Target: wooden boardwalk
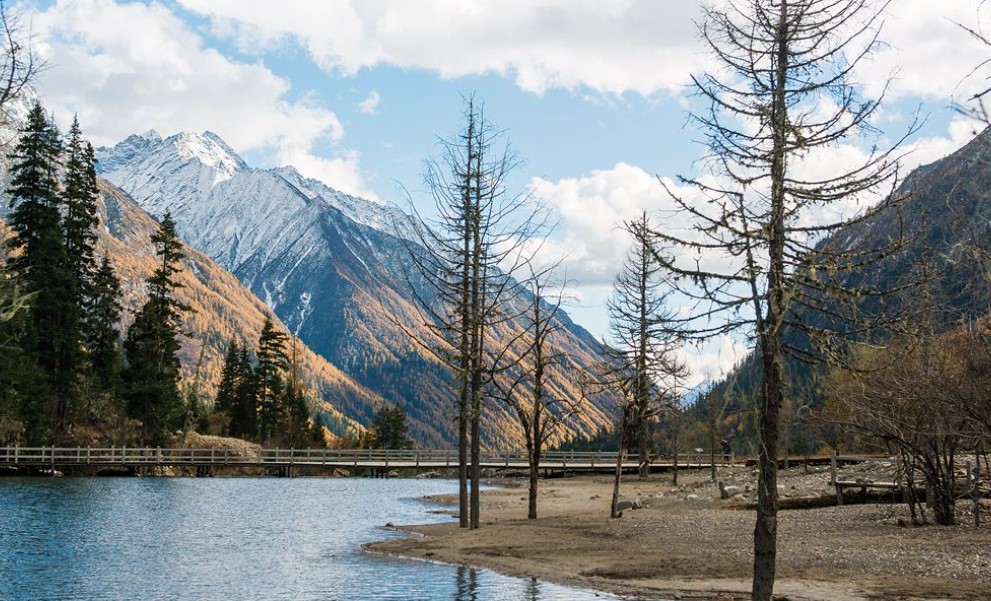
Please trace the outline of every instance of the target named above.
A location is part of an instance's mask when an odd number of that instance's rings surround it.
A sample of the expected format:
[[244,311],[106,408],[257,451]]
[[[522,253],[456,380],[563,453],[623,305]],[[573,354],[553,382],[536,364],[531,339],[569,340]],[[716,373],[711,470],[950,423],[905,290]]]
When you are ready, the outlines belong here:
[[[458,467],[457,450],[403,450],[259,449],[244,451],[228,449],[182,448],[128,448],[0,447],[0,467],[17,467],[58,469],[87,466],[107,468],[191,467],[198,468],[230,467],[293,468],[366,468],[380,470],[412,469],[422,471]],[[541,470],[608,473],[615,470],[617,454],[613,452],[546,451],[542,454]],[[486,469],[528,469],[526,451],[482,451],[480,466]],[[709,454],[679,455],[678,464],[680,469],[711,468]],[[673,468],[674,458],[657,457],[651,464],[652,471],[664,471]],[[636,455],[627,453],[623,461],[623,471],[636,470],[639,466]],[[733,465],[733,456],[716,456],[716,465]]]

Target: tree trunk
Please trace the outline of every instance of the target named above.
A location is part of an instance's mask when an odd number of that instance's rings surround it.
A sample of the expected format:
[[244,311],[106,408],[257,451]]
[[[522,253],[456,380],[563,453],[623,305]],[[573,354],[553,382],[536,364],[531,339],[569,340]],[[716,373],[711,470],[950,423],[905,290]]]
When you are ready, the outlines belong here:
[[716,455],[715,450],[716,441],[715,430],[715,424],[710,424],[711,429],[710,436],[710,453],[711,475],[711,481],[715,482],[717,479],[717,472],[715,459]]
[[471,480],[470,503],[470,528],[475,529],[479,528],[480,522],[480,481],[481,477],[480,470],[480,450],[479,421],[478,410],[476,409],[472,412],[471,429]]
[[778,498],[777,493],[777,423],[780,404],[781,378],[781,368],[775,342],[764,341],[763,353],[765,382],[759,422],[758,469],[759,473],[757,515],[754,533],[754,558],[753,601],[771,601],[775,576]]
[[672,484],[676,486],[678,485],[679,459],[679,428],[680,424],[676,423],[675,426],[675,431],[673,437],[673,451]]
[[610,518],[617,518],[621,517],[618,507],[620,483],[622,474],[623,454],[625,446],[626,433],[629,410],[625,407],[620,428],[620,434],[619,443],[612,496]]
[[763,388],[758,425],[758,500],[754,539],[753,601],[771,601],[775,578],[778,499],[777,488],[779,429],[779,414],[783,399],[784,382],[782,360],[783,351],[782,326],[786,311],[785,288],[785,189],[786,151],[789,133],[788,110],[786,102],[787,76],[789,61],[788,0],[780,0],[776,35],[775,68],[772,97],[771,116],[773,140],[770,175],[771,191],[771,217],[769,223],[767,313],[763,321],[758,313],[758,338],[762,356]]
[[464,387],[459,403],[458,434],[458,460],[459,496],[459,527],[468,528],[469,524],[468,467],[468,426],[467,387]]
[[638,427],[638,433],[639,451],[638,455],[639,467],[639,479],[648,479],[650,474],[650,451],[651,443],[648,425],[647,421],[645,417],[641,417]]
[[539,470],[540,456],[539,441],[536,445],[532,444],[528,445],[530,470],[529,477],[528,519],[537,519],[537,503]]

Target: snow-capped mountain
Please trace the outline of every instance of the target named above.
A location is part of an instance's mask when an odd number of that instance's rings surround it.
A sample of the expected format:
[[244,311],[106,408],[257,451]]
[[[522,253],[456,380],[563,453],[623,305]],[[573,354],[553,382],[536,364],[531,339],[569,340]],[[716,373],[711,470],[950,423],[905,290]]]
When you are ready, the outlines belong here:
[[[426,443],[450,442],[454,435],[448,374],[431,355],[409,340],[397,321],[414,330],[423,326],[415,314],[414,294],[403,274],[409,270],[408,242],[400,239],[411,218],[400,211],[380,203],[344,194],[318,181],[304,177],[291,166],[265,170],[251,168],[217,135],[180,133],[166,138],[150,132],[131,136],[112,148],[100,148],[97,153],[101,175],[133,196],[142,207],[158,218],[170,211],[184,240],[230,271],[269,306],[310,347],[362,385],[407,410],[415,437]],[[568,350],[576,364],[587,367],[599,359],[599,344],[584,330],[563,316]],[[562,435],[591,432],[610,421],[609,398],[592,405]],[[517,444],[507,409],[498,406],[488,413],[490,444]],[[555,383],[561,395],[577,395],[576,383],[561,375]],[[369,424],[373,408],[351,418]]]

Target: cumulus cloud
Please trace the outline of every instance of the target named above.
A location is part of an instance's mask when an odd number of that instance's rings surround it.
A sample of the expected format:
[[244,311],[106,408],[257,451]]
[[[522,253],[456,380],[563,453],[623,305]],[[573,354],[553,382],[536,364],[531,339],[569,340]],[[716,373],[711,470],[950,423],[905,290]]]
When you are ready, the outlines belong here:
[[[630,92],[647,95],[659,92],[681,93],[690,74],[701,69],[708,60],[694,23],[701,17],[700,0],[664,2],[653,0],[511,0],[466,2],[383,0],[375,3],[356,0],[317,3],[295,0],[274,3],[263,0],[178,0],[182,6],[210,19],[214,32],[234,40],[244,52],[265,52],[288,42],[300,44],[322,69],[349,74],[381,64],[428,69],[448,78],[491,72],[511,78],[522,89],[538,93],[554,87],[573,89],[580,87],[611,94]],[[981,0],[901,0],[887,13],[881,39],[886,43],[857,74],[871,95],[879,93],[889,74],[898,71],[890,93],[894,96],[919,95],[932,98],[962,97],[961,81],[990,54],[984,45],[966,35],[958,24],[978,27],[991,16]]]
[[65,123],[77,112],[86,134],[95,144],[112,144],[130,134],[154,128],[164,132],[214,130],[239,151],[257,150],[274,155],[291,155],[303,162],[337,164],[342,180],[328,180],[329,184],[355,193],[364,188],[353,156],[327,160],[310,154],[320,140],[340,140],[345,132],[337,116],[306,93],[290,101],[291,84],[260,63],[238,62],[207,46],[202,38],[164,5],[139,3],[119,4],[110,0],[59,0],[46,10],[30,15],[38,51],[53,67],[38,81],[38,89],[47,106]]
[[404,0],[317,2],[301,0],[274,3],[264,0],[178,0],[186,8],[211,19],[215,33],[231,37],[244,52],[267,51],[289,41],[300,43],[316,63],[326,70],[348,74],[381,64],[429,69],[446,78],[482,73],[496,73],[513,79],[521,89],[538,93],[554,87],[573,89],[583,86],[599,92],[620,94],[629,91],[647,95],[658,91],[679,92],[688,76],[702,61],[694,23],[699,14],[699,2],[658,2],[654,0],[513,0],[462,2],[427,0],[408,2]]
[[377,91],[373,90],[358,106],[361,113],[366,114],[373,114],[376,112],[381,100],[381,97]]
[[[669,190],[688,202],[703,202],[695,189],[678,185],[670,178],[659,178],[636,165],[618,163],[610,169],[594,170],[586,175],[552,181],[536,177],[531,183],[536,195],[543,198],[559,219],[560,234],[541,247],[540,261],[547,264],[558,262],[576,286],[575,294],[579,299],[590,297],[594,301],[579,311],[597,326],[597,333],[604,333],[607,316],[601,301],[609,294],[605,291],[620,269],[632,241],[620,225],[646,211],[651,214],[655,226],[677,236],[690,237],[692,233],[691,221],[677,206],[660,182],[664,182]],[[980,124],[962,115],[951,122],[945,135],[936,135],[915,140],[907,147],[902,166],[903,176],[916,167],[939,159],[957,150],[973,138]],[[693,372],[691,385],[721,376],[746,354],[746,344],[729,337],[683,353]],[[862,148],[848,143],[808,156],[801,163],[794,165],[795,173],[810,178],[826,178],[862,163],[869,154]],[[804,225],[830,223],[850,217],[869,206],[870,196],[820,208],[802,217]],[[704,270],[725,272],[733,268],[735,259],[715,254],[699,257],[680,257],[693,262],[698,258]],[[678,306],[677,297],[673,297],[674,310],[688,310]]]

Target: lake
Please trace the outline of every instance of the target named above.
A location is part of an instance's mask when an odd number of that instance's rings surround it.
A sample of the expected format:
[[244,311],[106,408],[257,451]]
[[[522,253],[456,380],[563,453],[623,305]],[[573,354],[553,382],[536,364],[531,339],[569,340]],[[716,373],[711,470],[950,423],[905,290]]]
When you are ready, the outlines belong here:
[[41,601],[236,600],[360,600],[539,601],[611,599],[615,597],[498,575],[490,571],[384,557],[360,552],[361,543],[404,535],[382,528],[383,523],[427,523],[453,519],[431,513],[421,497],[428,494],[456,494],[456,482],[442,480],[323,478],[0,478],[0,599]]

